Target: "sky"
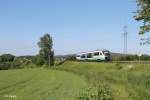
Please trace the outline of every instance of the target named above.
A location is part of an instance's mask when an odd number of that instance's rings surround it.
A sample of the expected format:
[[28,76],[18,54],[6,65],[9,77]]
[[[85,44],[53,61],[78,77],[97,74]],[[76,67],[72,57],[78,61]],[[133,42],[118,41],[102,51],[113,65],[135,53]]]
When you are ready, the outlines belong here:
[[[38,54],[39,49],[37,43],[42,36],[46,33],[49,33],[53,38],[54,45],[53,48],[55,51],[55,55],[74,54],[86,51],[91,51],[99,49],[106,49],[112,52],[117,52],[122,53],[124,45],[123,28],[126,24],[128,35],[128,53],[137,54],[141,49],[142,53],[150,54],[150,46],[146,45],[141,47],[139,45],[139,36],[138,34],[140,22],[135,21],[133,17],[136,14],[134,13],[137,9],[136,0],[0,0],[0,54],[9,53],[13,54],[17,56],[28,55],[33,55]],[[148,37],[149,35],[148,33],[143,37]]]

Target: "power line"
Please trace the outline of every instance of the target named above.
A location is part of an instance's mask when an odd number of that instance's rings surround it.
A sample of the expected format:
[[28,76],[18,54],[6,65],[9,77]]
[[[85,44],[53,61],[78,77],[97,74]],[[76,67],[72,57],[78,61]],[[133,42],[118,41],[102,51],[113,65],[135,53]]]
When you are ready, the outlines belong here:
[[128,44],[127,37],[128,33],[127,30],[127,26],[124,26],[123,30],[124,32],[124,51],[123,49],[125,55],[126,54],[128,53],[128,46],[127,42]]

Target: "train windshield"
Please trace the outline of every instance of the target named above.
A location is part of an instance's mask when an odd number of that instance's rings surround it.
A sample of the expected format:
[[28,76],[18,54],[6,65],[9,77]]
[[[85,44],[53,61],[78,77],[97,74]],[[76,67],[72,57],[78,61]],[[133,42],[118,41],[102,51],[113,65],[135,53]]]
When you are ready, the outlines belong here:
[[110,56],[110,53],[107,51],[103,51],[103,54],[106,56]]

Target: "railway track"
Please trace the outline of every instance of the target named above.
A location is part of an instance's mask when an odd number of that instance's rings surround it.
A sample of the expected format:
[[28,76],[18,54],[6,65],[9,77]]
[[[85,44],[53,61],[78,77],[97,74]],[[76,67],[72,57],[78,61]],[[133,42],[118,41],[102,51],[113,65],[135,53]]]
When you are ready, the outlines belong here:
[[150,64],[150,61],[112,61],[112,63],[127,63],[140,64]]

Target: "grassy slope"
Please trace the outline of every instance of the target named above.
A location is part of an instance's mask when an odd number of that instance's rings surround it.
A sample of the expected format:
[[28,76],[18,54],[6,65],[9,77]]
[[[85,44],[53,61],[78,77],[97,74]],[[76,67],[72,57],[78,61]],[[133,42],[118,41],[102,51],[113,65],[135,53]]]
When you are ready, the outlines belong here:
[[108,84],[111,88],[113,92],[114,99],[117,100],[149,100],[150,96],[150,65],[132,65],[131,64],[132,68],[128,65],[117,65],[117,66],[114,64],[99,63],[85,62],[66,62],[61,66],[57,69],[62,70],[69,71],[79,75],[82,75],[86,77],[88,83],[90,83],[95,84],[97,80],[98,81],[101,83],[103,83]]
[[[148,65],[132,65],[133,69],[128,65],[121,65],[123,66],[113,64],[105,63],[80,62],[66,62],[62,65],[57,67],[57,70],[61,70],[61,71],[42,69],[28,69],[16,70],[0,71],[0,100],[74,100],[76,96],[83,88],[87,88],[87,84],[89,84],[89,86],[93,86],[98,82],[103,83],[109,85],[109,86],[112,91],[114,100],[149,100],[150,96],[150,66]],[[15,98],[10,98],[5,96],[7,95],[14,95],[18,96]]]
[[[42,69],[22,69],[20,70],[16,70],[0,71],[0,100],[73,100],[73,98],[75,98],[80,89],[85,87],[86,85],[84,78],[78,76],[68,72],[52,70]],[[18,96],[14,98],[13,97],[9,97],[7,96],[12,96],[14,95]]]

